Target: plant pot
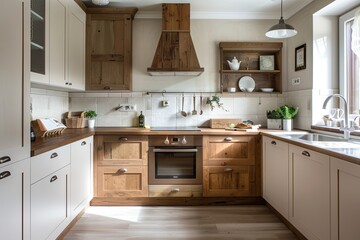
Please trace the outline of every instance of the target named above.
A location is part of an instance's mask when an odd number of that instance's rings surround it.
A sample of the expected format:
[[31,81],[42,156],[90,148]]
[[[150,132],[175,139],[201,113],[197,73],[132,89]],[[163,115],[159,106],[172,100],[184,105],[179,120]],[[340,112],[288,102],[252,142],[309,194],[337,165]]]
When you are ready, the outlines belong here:
[[291,131],[292,129],[292,119],[284,119],[282,120],[283,126],[283,130],[287,131]]
[[270,129],[277,129],[281,130],[282,128],[282,119],[267,119],[267,128]]
[[95,119],[88,119],[88,127],[90,128],[94,128],[95,126]]

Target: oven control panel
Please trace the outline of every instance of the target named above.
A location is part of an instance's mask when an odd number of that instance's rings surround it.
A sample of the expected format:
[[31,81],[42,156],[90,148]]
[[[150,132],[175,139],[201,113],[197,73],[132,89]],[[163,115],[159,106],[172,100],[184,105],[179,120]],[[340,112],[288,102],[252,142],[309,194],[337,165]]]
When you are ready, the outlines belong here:
[[170,146],[174,145],[181,146],[202,146],[202,136],[184,135],[164,135],[162,136],[149,136],[149,146]]

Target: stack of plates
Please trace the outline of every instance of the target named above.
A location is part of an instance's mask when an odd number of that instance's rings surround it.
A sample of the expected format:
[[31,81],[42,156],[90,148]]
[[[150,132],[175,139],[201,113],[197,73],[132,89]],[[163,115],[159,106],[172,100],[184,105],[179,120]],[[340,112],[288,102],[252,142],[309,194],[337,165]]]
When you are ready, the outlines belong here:
[[239,83],[239,87],[241,91],[246,92],[252,92],[255,88],[255,82],[253,78],[249,76],[244,76],[240,78]]
[[259,89],[263,92],[272,92],[275,90],[272,88],[261,88]]

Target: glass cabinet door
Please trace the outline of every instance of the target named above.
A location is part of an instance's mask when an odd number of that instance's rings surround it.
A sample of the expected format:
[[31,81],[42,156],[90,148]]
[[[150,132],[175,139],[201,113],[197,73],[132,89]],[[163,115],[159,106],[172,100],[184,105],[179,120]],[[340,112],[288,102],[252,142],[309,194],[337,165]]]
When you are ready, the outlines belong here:
[[31,0],[31,72],[32,72],[44,75],[46,74],[45,67],[45,28],[45,0]]

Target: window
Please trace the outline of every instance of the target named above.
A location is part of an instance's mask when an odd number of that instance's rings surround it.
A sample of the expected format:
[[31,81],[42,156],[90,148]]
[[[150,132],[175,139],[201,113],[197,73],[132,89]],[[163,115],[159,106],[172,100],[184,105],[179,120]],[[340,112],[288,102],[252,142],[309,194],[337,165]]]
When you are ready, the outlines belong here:
[[340,90],[341,94],[345,96],[348,100],[349,106],[349,114],[360,114],[360,8],[357,8],[344,15],[340,17],[340,85]]

